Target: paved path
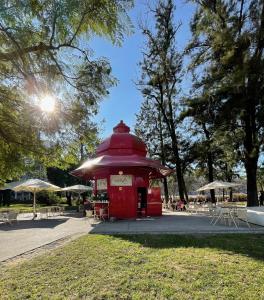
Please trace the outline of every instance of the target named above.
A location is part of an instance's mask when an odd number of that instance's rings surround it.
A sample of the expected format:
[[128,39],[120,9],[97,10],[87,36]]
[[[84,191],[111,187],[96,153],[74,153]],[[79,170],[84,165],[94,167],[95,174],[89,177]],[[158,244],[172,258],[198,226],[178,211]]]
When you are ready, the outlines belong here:
[[210,219],[208,216],[195,214],[191,215],[185,212],[164,212],[162,217],[150,218],[127,221],[120,221],[112,223],[106,222],[96,225],[89,233],[108,234],[133,234],[144,233],[159,234],[163,233],[182,234],[190,234],[233,233],[264,233],[264,227],[252,225],[250,229],[242,220],[237,229],[235,226],[227,226],[223,224],[218,224],[214,226],[210,224]]
[[32,220],[25,219],[11,225],[7,224],[0,224],[0,262],[31,250],[53,242],[60,239],[76,234],[87,233],[91,230],[91,226],[89,222],[86,218],[82,218],[78,214],[53,217],[52,219]]
[[248,228],[245,223],[238,228],[226,226],[221,224],[214,226],[210,224],[210,218],[202,215],[191,215],[184,212],[165,212],[162,217],[126,221],[108,222],[97,223],[92,220],[80,217],[80,215],[76,214],[54,217],[49,219],[37,220],[21,220],[16,224],[11,225],[5,224],[0,224],[0,262],[32,250],[45,245],[70,236],[88,233],[103,234],[140,234],[147,233],[154,234],[158,233],[185,234],[206,234],[229,233],[264,233],[264,227],[253,226],[252,228]]

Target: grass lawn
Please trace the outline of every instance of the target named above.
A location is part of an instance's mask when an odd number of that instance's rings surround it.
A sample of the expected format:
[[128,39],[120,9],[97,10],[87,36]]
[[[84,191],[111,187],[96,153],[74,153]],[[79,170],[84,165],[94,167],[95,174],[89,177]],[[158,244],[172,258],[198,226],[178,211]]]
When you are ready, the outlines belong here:
[[[33,212],[33,209],[32,204],[10,204],[10,206],[6,206],[0,207],[0,212],[5,211],[11,211],[11,210],[23,212]],[[38,205],[37,207],[39,207]]]
[[226,235],[208,236],[146,235],[120,236],[92,235],[86,235],[46,255],[38,256],[28,261],[0,269],[0,299],[7,299],[248,299],[264,299],[264,235]]

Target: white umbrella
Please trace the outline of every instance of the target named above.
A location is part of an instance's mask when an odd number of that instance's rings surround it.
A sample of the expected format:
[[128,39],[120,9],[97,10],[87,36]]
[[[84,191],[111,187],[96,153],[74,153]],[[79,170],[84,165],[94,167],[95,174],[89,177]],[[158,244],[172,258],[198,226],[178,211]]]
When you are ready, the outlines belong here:
[[200,187],[197,191],[202,191],[214,189],[224,189],[234,187],[240,186],[242,184],[229,182],[218,181],[214,181],[210,183],[205,185],[205,186]]
[[2,187],[1,186],[0,190],[11,190],[16,186],[21,184],[25,182],[27,180],[23,180],[21,181],[16,181],[8,183]]
[[93,188],[89,186],[81,185],[76,185],[67,187],[61,189],[61,191],[70,191],[80,193],[84,193],[84,192],[93,190]]
[[17,191],[23,191],[32,192],[33,194],[33,220],[36,216],[36,193],[42,191],[59,191],[62,189],[61,188],[57,186],[47,182],[37,179],[29,179],[24,182],[13,187],[12,190]]
[[94,189],[93,188],[89,186],[81,185],[76,185],[67,187],[61,189],[61,191],[71,191],[77,193],[78,193],[78,199],[80,202],[80,194],[86,192],[86,191],[90,191]]

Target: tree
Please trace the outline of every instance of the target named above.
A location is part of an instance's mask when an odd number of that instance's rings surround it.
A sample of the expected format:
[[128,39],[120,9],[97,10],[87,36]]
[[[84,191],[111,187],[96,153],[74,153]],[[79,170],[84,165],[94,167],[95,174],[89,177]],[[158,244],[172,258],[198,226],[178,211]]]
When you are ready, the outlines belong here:
[[[28,157],[35,157],[46,162],[57,164],[56,156],[64,157],[64,148],[61,144],[66,132],[78,130],[76,124],[86,122],[96,113],[99,100],[107,96],[109,87],[116,83],[111,74],[111,68],[107,60],[102,58],[96,60],[92,57],[88,42],[89,38],[95,35],[107,37],[112,43],[121,44],[125,34],[130,32],[131,25],[126,12],[133,5],[132,0],[52,0],[21,1],[9,0],[0,2],[0,124],[0,153],[1,165],[0,174],[1,180],[14,177],[24,172],[23,167]],[[38,104],[39,99],[47,94],[56,95],[56,105],[54,114],[46,114],[41,111]]]
[[139,82],[140,89],[144,98],[155,103],[159,110],[166,125],[166,131],[169,132],[174,161],[176,164],[176,171],[180,198],[184,199],[184,181],[182,169],[182,162],[180,158],[179,147],[179,137],[176,130],[176,110],[180,107],[176,99],[179,92],[179,85],[181,81],[182,63],[182,55],[176,51],[175,44],[176,34],[179,26],[175,27],[173,21],[174,5],[172,0],[159,1],[154,11],[155,21],[155,31],[152,32],[148,27],[142,25],[142,31],[146,38],[146,49],[143,53],[143,60],[140,65],[141,67],[141,79]]
[[242,155],[247,177],[248,206],[254,206],[258,204],[257,191],[257,168],[259,156],[263,146],[263,93],[263,58],[264,36],[264,2],[255,0],[249,1],[194,1],[198,7],[191,25],[193,37],[187,51],[192,54],[192,63],[191,68],[196,74],[204,70],[203,75],[197,77],[201,90],[204,85],[208,87],[207,91],[217,104],[215,126],[222,131],[237,131],[237,136],[241,137],[239,148],[242,148]]
[[[139,114],[136,115],[137,119],[135,126],[135,131],[136,135],[142,139],[146,143],[148,151],[150,157],[159,159],[163,165],[167,165],[168,159],[168,147],[166,147],[166,142],[168,142],[168,137],[165,133],[164,123],[162,119],[162,115],[160,111],[158,106],[155,105],[155,103],[145,100],[142,104]],[[165,201],[168,202],[169,198],[167,178],[163,178],[163,182]]]
[[[181,119],[185,119],[187,117],[191,117],[193,121],[196,126],[191,125],[191,129],[196,139],[192,146],[192,155],[194,159],[206,164],[207,176],[209,182],[214,182],[214,167],[215,149],[213,146],[213,135],[214,131],[213,124],[214,124],[215,112],[212,104],[208,98],[204,95],[200,96],[202,97],[188,99],[185,104],[186,108],[181,115]],[[214,204],[216,202],[214,190],[210,190],[211,199]]]

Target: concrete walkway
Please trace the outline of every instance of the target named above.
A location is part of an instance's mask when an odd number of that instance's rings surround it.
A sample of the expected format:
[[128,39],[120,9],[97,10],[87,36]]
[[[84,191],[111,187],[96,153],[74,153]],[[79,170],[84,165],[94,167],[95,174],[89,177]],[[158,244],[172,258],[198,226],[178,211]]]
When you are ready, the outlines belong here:
[[21,217],[19,222],[11,225],[5,224],[0,224],[0,262],[14,257],[56,241],[65,238],[76,235],[91,233],[98,234],[142,234],[146,233],[153,234],[162,234],[166,233],[175,234],[207,234],[230,233],[264,233],[264,227],[257,226],[253,226],[249,229],[246,224],[240,224],[239,229],[232,226],[226,226],[223,224],[218,224],[214,226],[210,224],[210,218],[204,215],[193,215],[183,212],[165,212],[162,217],[141,219],[136,220],[109,222],[98,222],[84,218],[77,214],[71,214],[35,221]]
[[214,226],[210,224],[211,220],[209,216],[196,214],[190,215],[190,213],[182,212],[164,212],[162,217],[140,219],[136,220],[128,220],[113,222],[115,223],[104,222],[97,225],[90,231],[90,233],[101,234],[140,234],[144,233],[157,234],[167,233],[176,234],[201,234],[234,233],[264,233],[264,227],[252,225],[249,229],[245,222],[239,223],[239,228],[237,228],[233,225],[229,226],[219,223]]
[[82,234],[87,233],[91,230],[91,226],[88,220],[77,214],[70,215],[60,216],[39,220],[31,220],[24,216],[16,223],[10,224],[0,224],[0,262],[34,249],[72,235]]

